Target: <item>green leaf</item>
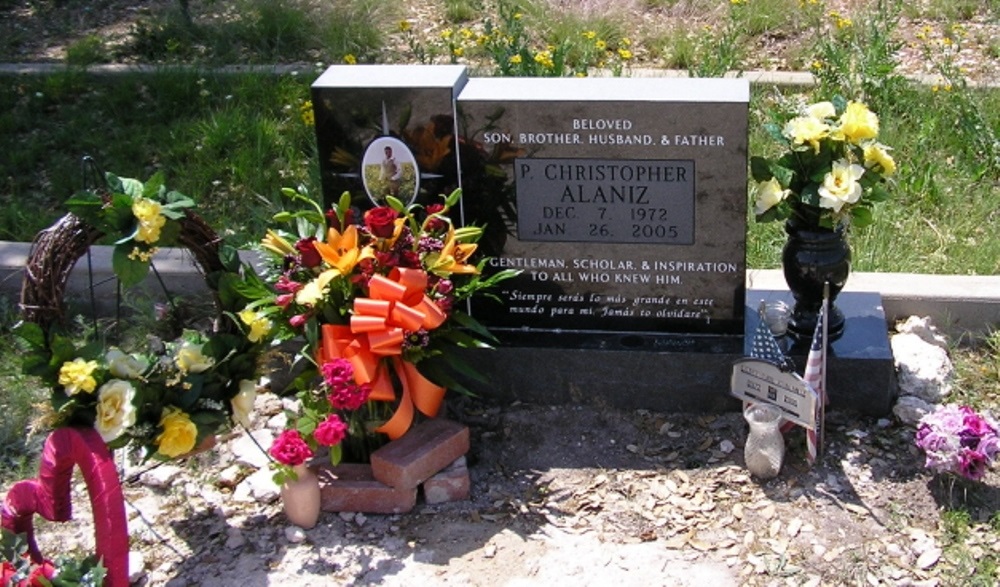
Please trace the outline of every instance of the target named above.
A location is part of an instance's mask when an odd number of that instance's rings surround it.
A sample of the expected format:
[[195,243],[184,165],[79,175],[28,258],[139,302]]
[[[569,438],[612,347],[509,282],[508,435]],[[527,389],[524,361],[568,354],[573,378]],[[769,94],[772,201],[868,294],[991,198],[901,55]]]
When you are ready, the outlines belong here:
[[789,141],[787,137],[785,137],[782,131],[782,126],[775,123],[768,123],[764,125],[764,129],[768,135],[782,145],[788,145]]
[[222,265],[227,271],[236,272],[240,270],[242,264],[238,248],[233,246],[229,243],[223,242],[219,249],[219,258]]
[[834,106],[837,115],[843,114],[846,109],[847,105],[847,101],[844,97],[839,95],[835,95],[831,100],[831,102]]
[[330,462],[332,466],[337,466],[342,460],[343,456],[343,452],[342,443],[338,443],[338,444],[331,447],[329,452]]
[[773,177],[777,179],[778,183],[784,188],[788,188],[793,180],[794,174],[793,170],[780,165],[774,164],[769,169]]
[[471,316],[458,310],[454,310],[451,315],[452,320],[457,324],[462,327],[470,330],[486,339],[493,341],[498,340],[491,334],[487,328]]
[[855,206],[851,211],[852,221],[853,225],[860,228],[872,224],[874,220],[872,212],[868,207],[860,206]]
[[881,184],[877,184],[872,187],[867,199],[872,202],[880,202],[888,200],[891,196],[891,194]]
[[800,194],[800,198],[802,202],[808,205],[819,207],[820,203],[820,197],[818,191],[818,184],[810,184],[803,188]]
[[121,184],[121,190],[116,190],[131,197],[133,199],[140,197],[143,197],[144,191],[144,186],[142,182],[136,179],[128,178],[120,178]]
[[452,208],[458,204],[461,199],[462,195],[462,188],[456,188],[450,195],[446,197],[445,202],[445,206],[448,208]]
[[758,182],[768,181],[773,177],[768,160],[759,156],[752,156],[750,161],[751,175],[754,180]]
[[399,213],[404,213],[406,208],[402,201],[397,198],[387,194],[386,198],[386,202],[388,206]]
[[157,171],[143,184],[137,180],[124,179],[123,182],[135,182],[141,190],[139,195],[146,198],[159,200],[158,196],[165,183],[165,177],[163,171]]
[[34,350],[41,351],[46,349],[47,343],[46,335],[41,326],[36,323],[22,320],[15,325],[12,329],[13,333]]
[[275,214],[272,218],[275,222],[279,222],[283,223],[290,222],[294,217],[291,212],[286,211],[282,211]]
[[128,258],[134,247],[132,244],[119,244],[113,248],[112,261],[112,267],[123,288],[128,288],[141,283],[148,273],[149,267],[149,262],[135,259]]
[[346,213],[350,208],[351,204],[351,197],[350,192],[346,191],[342,193],[337,206],[339,213],[339,217],[342,219]]

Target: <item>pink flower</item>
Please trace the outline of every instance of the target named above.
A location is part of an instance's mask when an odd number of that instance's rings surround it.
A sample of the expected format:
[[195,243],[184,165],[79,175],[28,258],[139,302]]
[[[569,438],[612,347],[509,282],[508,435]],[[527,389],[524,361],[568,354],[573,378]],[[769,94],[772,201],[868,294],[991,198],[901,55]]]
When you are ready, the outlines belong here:
[[297,430],[285,430],[282,434],[277,437],[268,451],[271,456],[280,463],[289,466],[293,466],[301,464],[313,456],[313,452]]
[[293,316],[289,319],[289,324],[294,328],[299,328],[303,326],[307,322],[309,318],[309,314],[301,314]]
[[332,407],[336,409],[353,410],[359,409],[368,399],[371,393],[371,385],[367,383],[359,385],[348,385],[337,388],[333,388],[327,397]]
[[285,309],[294,301],[295,295],[290,293],[288,294],[283,294],[276,296],[275,300],[275,304],[280,308]]
[[321,367],[321,373],[327,386],[333,389],[337,389],[348,385],[353,384],[354,369],[350,362],[346,359],[338,358],[324,363]]
[[40,564],[33,567],[29,576],[28,576],[26,585],[30,587],[43,587],[47,585],[51,585],[51,579],[56,575],[56,569],[53,563],[47,560]]
[[314,432],[314,436],[319,444],[326,446],[334,446],[340,443],[346,437],[348,430],[348,426],[337,414],[330,414],[325,420],[318,425]]
[[284,274],[280,276],[275,284],[275,288],[279,291],[285,293],[295,293],[303,287],[303,284],[291,279],[286,275]]

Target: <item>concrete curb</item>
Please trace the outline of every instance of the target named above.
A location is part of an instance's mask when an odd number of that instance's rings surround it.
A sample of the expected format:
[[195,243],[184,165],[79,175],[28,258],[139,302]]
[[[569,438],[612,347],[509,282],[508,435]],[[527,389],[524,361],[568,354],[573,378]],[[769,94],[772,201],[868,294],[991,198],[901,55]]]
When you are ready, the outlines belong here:
[[[915,315],[932,317],[937,325],[953,337],[968,335],[979,336],[991,329],[1000,327],[1000,276],[977,276],[857,272],[851,275],[845,290],[881,293],[886,317],[891,322]],[[172,293],[183,295],[203,295],[206,287],[193,258],[185,249],[162,249],[154,259],[158,271],[170,287]],[[19,298],[24,267],[31,249],[31,243],[0,242],[0,293],[16,303]],[[110,247],[96,246],[91,248],[90,264],[95,286],[95,297],[100,305],[113,303],[114,297]],[[747,285],[751,298],[754,290],[788,290],[780,270],[750,269],[747,273]],[[67,284],[67,296],[83,297],[90,283],[86,259],[80,259]],[[245,252],[240,254],[245,261],[252,262],[257,258],[253,252]],[[147,288],[158,287],[153,277],[149,277],[145,284]]]

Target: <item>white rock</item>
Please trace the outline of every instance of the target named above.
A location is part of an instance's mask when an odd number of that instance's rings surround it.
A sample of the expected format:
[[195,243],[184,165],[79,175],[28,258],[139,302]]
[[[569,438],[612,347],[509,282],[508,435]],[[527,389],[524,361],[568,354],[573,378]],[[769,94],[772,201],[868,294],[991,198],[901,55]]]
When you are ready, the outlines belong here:
[[284,531],[285,536],[288,541],[293,544],[298,544],[304,542],[306,539],[306,534],[304,530],[297,526],[287,526]]
[[944,348],[928,343],[919,336],[911,333],[895,334],[890,340],[897,370],[899,387],[901,395],[915,396],[932,403],[938,403],[944,397],[950,393],[953,376],[953,366]]
[[899,398],[893,409],[894,415],[902,422],[908,425],[915,426],[922,417],[934,410],[934,405],[914,396],[904,396]]
[[172,481],[178,477],[182,471],[180,467],[168,464],[162,464],[142,474],[140,478],[140,482],[150,487],[159,488],[164,488],[170,485]]
[[223,487],[235,487],[239,481],[242,475],[242,468],[238,465],[232,465],[221,470],[218,475],[217,482]]
[[128,516],[130,520],[135,517],[140,517],[148,523],[155,523],[161,515],[161,499],[155,495],[145,495],[135,500],[129,502],[132,507],[128,509]]
[[250,434],[243,434],[231,443],[231,449],[236,463],[259,469],[267,467],[270,461],[265,451],[270,447],[274,440],[274,435],[270,430],[262,429],[252,432],[252,439]]
[[899,333],[913,334],[916,335],[929,344],[937,346],[943,349],[947,350],[948,346],[947,338],[940,333],[930,317],[924,317],[910,316],[907,320],[897,325],[896,330]]
[[722,453],[729,454],[736,448],[733,442],[727,439],[720,442],[719,449]]
[[139,551],[130,551],[128,555],[129,583],[133,584],[139,581],[145,574],[145,559],[143,553]]
[[247,495],[252,499],[247,501],[255,501],[261,503],[271,503],[278,499],[279,495],[279,487],[274,483],[273,474],[270,470],[265,468],[257,471],[242,481],[234,492],[234,500],[236,495],[241,489],[246,488]]
[[280,432],[288,427],[288,416],[283,412],[281,412],[268,419],[265,427],[273,432],[281,433]]

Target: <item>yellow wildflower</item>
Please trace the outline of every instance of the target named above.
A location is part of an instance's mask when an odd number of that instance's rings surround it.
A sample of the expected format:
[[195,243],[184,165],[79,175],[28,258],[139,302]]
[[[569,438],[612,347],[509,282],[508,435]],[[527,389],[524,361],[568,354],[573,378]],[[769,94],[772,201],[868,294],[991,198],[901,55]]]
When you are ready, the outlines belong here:
[[72,361],[65,362],[60,368],[58,377],[58,381],[65,389],[66,394],[72,396],[82,391],[88,393],[92,393],[96,389],[97,383],[93,375],[98,367],[97,361],[89,361],[81,358],[77,358]]
[[619,57],[623,60],[629,60],[634,56],[630,50],[623,48],[619,48],[618,51]]
[[440,37],[445,40],[448,40],[452,38],[454,32],[452,28],[447,28],[443,30],[442,30],[440,34]]
[[307,100],[302,104],[300,108],[301,116],[303,123],[308,126],[313,126],[315,123],[315,117],[313,109],[313,104],[311,100]]
[[463,39],[467,40],[471,39],[473,35],[473,31],[467,28],[462,28],[459,32]]
[[620,45],[626,47],[627,47],[631,46],[632,42],[630,38],[628,37],[623,37],[620,41]]
[[523,18],[523,14],[519,12],[513,15],[513,18],[516,20],[520,20]]
[[520,54],[516,54],[512,56],[511,56],[509,60],[509,63],[515,65],[519,64],[522,62],[522,58]]
[[343,62],[346,64],[353,65],[357,64],[357,59],[355,55],[351,54],[346,54],[343,58]]
[[411,30],[411,23],[407,20],[401,20],[399,23],[399,30],[402,32],[407,32]]
[[460,57],[463,56],[464,52],[464,48],[462,47],[456,47],[452,50],[452,54],[456,57]]
[[596,32],[592,30],[588,30],[581,33],[584,38],[588,40],[594,40],[596,37]]
[[598,50],[602,50],[602,51],[607,49],[607,45],[606,41],[602,40],[598,40],[595,42],[595,46]]

